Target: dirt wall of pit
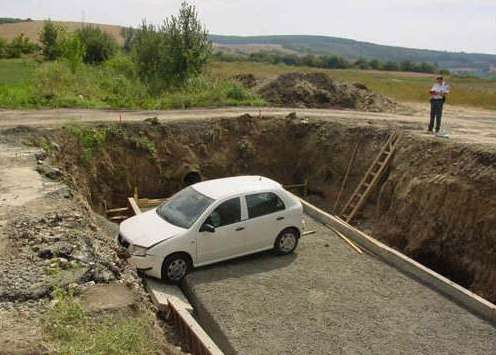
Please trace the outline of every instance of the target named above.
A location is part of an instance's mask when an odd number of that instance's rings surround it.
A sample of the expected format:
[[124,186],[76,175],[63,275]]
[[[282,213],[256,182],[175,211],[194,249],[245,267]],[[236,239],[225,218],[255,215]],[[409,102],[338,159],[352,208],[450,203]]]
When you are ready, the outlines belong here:
[[[234,119],[218,119],[201,122],[180,122],[154,125],[145,124],[93,126],[76,130],[67,128],[51,131],[47,140],[58,142],[50,148],[59,164],[97,211],[102,211],[105,200],[108,207],[122,207],[137,186],[140,196],[153,197],[169,196],[183,186],[185,174],[197,170],[205,179],[244,174],[260,174],[276,179],[284,184],[300,183],[308,178],[310,195],[306,199],[332,213],[347,166],[353,151],[358,146],[358,152],[337,211],[341,209],[393,129],[385,125],[372,125],[343,120],[302,119],[294,116],[284,119],[251,117],[247,115]],[[496,232],[493,227],[496,223],[496,152],[485,146],[457,144],[450,141],[405,134],[390,166],[356,222],[373,236],[491,301],[496,302]],[[104,131],[104,138],[96,143],[89,138]]]

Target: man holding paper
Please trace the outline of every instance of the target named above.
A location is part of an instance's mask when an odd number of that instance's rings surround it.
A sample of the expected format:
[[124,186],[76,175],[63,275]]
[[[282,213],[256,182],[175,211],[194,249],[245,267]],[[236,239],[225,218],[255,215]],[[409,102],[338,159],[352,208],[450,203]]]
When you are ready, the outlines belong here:
[[449,92],[449,86],[444,81],[443,76],[436,77],[436,82],[430,91],[431,97],[431,106],[430,121],[428,129],[431,133],[435,127],[435,133],[438,133],[440,129],[443,110],[443,106],[446,99],[446,96]]

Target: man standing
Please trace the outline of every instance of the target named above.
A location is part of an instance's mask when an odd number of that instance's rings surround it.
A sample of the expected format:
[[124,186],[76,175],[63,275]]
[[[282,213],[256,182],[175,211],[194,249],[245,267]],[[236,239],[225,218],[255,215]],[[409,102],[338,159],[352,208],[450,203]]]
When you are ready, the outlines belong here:
[[449,87],[444,81],[443,76],[436,77],[436,82],[430,91],[431,97],[431,106],[430,121],[428,129],[431,133],[435,127],[435,133],[438,133],[440,129],[443,110],[443,106],[446,99],[446,96],[449,92]]

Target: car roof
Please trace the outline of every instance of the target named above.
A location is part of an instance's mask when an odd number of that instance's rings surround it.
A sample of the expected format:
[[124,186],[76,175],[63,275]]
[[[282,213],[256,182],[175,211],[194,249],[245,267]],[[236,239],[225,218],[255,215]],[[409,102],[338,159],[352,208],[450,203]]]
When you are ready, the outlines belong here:
[[249,193],[254,193],[272,190],[279,190],[283,187],[277,182],[268,178],[260,176],[239,176],[235,177],[231,177],[211,180],[209,180],[195,184],[191,186],[200,193],[216,200],[232,196]]

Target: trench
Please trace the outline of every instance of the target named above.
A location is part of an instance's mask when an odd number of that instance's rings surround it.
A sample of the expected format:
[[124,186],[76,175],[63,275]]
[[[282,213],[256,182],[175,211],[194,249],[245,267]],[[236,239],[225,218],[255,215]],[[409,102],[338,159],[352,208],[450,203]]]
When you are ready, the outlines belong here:
[[[64,128],[50,132],[50,140],[57,142],[53,157],[55,161],[71,178],[75,186],[86,198],[95,211],[103,213],[105,209],[126,206],[128,197],[137,191],[141,197],[163,198],[198,180],[248,174],[268,176],[284,184],[298,184],[308,180],[307,200],[329,212],[339,212],[359,182],[391,132],[389,127],[361,126],[339,121],[309,120],[291,116],[285,119],[266,117],[257,118],[245,115],[235,119],[218,119],[206,121],[185,121],[153,125],[144,123],[94,126],[77,130]],[[496,223],[496,154],[477,147],[436,140],[405,134],[389,167],[353,224],[375,237],[492,302],[496,302],[496,233],[494,227]],[[355,148],[358,152],[339,203],[335,205],[349,161]]]

